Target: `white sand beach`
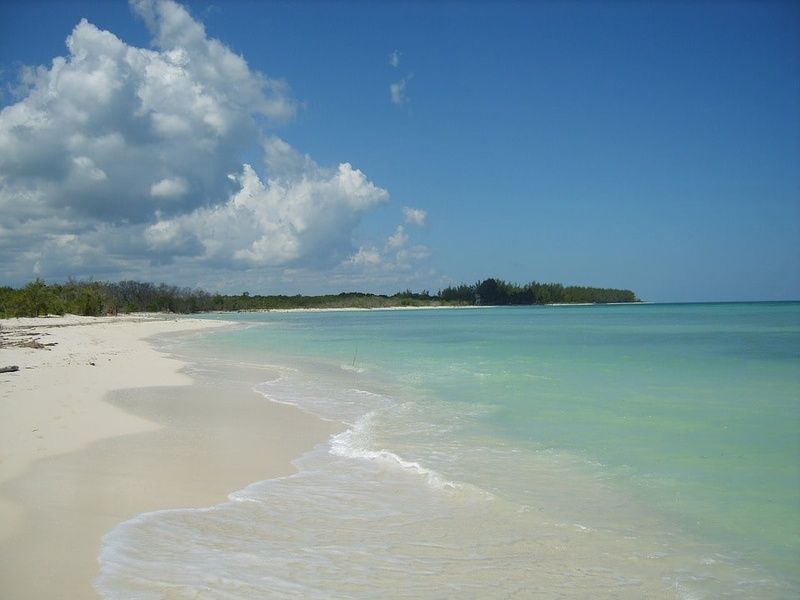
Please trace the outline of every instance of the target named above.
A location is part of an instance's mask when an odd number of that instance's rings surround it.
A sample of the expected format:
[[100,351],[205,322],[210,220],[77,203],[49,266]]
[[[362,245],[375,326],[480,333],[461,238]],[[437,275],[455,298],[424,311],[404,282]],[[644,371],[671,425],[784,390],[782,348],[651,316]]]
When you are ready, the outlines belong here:
[[187,365],[158,351],[145,339],[153,335],[221,327],[221,322],[153,316],[90,318],[69,316],[32,319],[0,320],[0,368],[15,365],[19,371],[0,374],[0,596],[11,598],[90,598],[98,596],[92,587],[102,535],[120,522],[142,512],[168,508],[209,506],[224,500],[229,493],[253,482],[293,472],[289,461],[329,435],[336,427],[291,407],[269,403],[251,390],[254,374],[242,375],[240,386],[205,388],[180,371]]

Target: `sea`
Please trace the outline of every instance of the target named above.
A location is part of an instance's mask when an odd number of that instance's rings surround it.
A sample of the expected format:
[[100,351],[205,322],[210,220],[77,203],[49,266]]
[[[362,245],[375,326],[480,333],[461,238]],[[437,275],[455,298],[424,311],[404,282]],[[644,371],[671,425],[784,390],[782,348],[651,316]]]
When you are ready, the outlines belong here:
[[286,403],[342,425],[339,431],[295,460],[296,473],[233,490],[225,503],[202,509],[168,510],[140,515],[114,528],[103,540],[97,589],[107,598],[582,598],[771,599],[800,597],[800,302],[450,308],[446,309],[239,313],[206,316],[239,323],[236,327],[162,341],[170,352],[200,364],[257,364],[267,370],[252,388],[268,402]]

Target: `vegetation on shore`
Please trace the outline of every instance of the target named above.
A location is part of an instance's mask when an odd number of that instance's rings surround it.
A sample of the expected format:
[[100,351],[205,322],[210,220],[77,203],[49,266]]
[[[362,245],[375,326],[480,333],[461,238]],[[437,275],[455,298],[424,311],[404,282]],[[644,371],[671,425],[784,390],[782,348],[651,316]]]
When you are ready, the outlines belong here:
[[496,279],[487,279],[472,285],[464,284],[454,287],[448,287],[435,294],[424,291],[417,293],[408,290],[391,295],[384,295],[354,292],[318,296],[254,295],[245,292],[239,295],[211,294],[202,290],[133,281],[109,282],[73,281],[51,284],[38,279],[21,288],[0,287],[0,317],[36,316],[65,313],[94,316],[123,313],[150,312],[194,313],[198,312],[314,308],[375,308],[429,306],[520,305],[559,303],[613,303],[638,301],[632,291],[624,290],[531,283],[522,286]]
[[464,304],[499,305],[570,304],[589,303],[626,303],[639,301],[631,290],[574,286],[566,286],[556,283],[544,283],[532,282],[521,286],[517,284],[491,278],[475,284],[445,288],[439,292],[439,298],[446,302],[460,302]]

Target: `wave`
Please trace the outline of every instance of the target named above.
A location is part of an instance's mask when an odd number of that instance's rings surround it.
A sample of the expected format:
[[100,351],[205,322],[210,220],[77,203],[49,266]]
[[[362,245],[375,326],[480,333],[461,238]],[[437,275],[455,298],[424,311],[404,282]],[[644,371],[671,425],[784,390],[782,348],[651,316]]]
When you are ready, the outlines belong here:
[[[375,422],[382,415],[386,417],[388,412],[405,411],[409,403],[399,403],[394,397],[366,389],[350,387],[337,388],[326,381],[316,381],[308,375],[298,376],[297,369],[282,369],[278,376],[255,386],[254,390],[270,401],[294,406],[321,418],[338,420],[348,426],[346,430],[332,436],[328,442],[330,455],[355,460],[368,460],[386,469],[414,475],[433,488],[441,490],[464,490],[466,484],[450,480],[435,470],[423,465],[420,461],[408,460],[391,450],[375,447]],[[341,369],[360,372],[364,370],[341,364]],[[234,495],[234,499],[241,500],[241,495]],[[481,491],[485,495],[489,493]]]
[[406,460],[395,453],[386,449],[374,450],[369,448],[372,441],[372,421],[377,413],[373,411],[361,417],[353,426],[342,432],[331,437],[330,442],[330,453],[336,456],[354,459],[363,459],[373,461],[390,468],[399,468],[405,471],[421,476],[428,484],[437,489],[463,489],[463,484],[446,479],[439,473],[416,462]]

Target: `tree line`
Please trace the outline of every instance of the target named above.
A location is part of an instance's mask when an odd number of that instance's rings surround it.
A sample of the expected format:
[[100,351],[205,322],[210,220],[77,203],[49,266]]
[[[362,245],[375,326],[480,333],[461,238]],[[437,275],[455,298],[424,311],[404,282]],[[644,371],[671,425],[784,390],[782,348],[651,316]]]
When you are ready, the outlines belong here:
[[470,285],[466,284],[442,289],[438,293],[405,291],[390,295],[355,292],[314,296],[294,295],[252,295],[247,292],[237,295],[212,294],[203,290],[137,281],[104,282],[82,281],[48,284],[39,278],[21,288],[0,287],[0,317],[36,316],[66,313],[93,316],[123,313],[149,312],[192,313],[214,311],[237,311],[306,308],[376,308],[426,306],[513,305],[560,303],[609,303],[638,301],[632,291],[624,290],[531,283],[522,286],[492,278]]
[[55,314],[61,315],[66,313],[90,316],[139,312],[158,312],[189,313],[213,310],[210,294],[204,291],[161,284],[155,284],[133,281],[109,282],[71,281],[64,283],[47,284],[39,278],[19,289],[0,287],[0,316],[13,317]]
[[557,283],[543,283],[533,282],[522,285],[492,278],[471,285],[465,284],[440,290],[439,296],[442,300],[450,302],[461,302],[474,305],[529,305],[595,303],[613,303],[638,302],[633,291],[624,289],[600,288],[580,286],[567,286]]

